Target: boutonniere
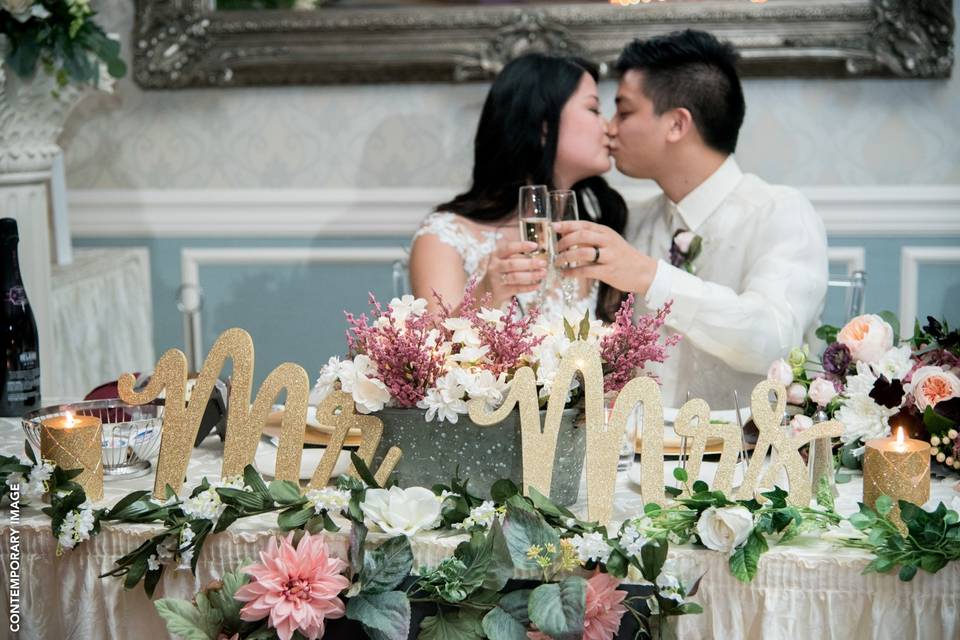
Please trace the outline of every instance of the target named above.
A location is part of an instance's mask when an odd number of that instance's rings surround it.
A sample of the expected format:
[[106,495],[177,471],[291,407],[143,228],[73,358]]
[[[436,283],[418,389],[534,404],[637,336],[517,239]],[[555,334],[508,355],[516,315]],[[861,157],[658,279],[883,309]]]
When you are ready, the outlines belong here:
[[683,269],[691,274],[695,274],[694,260],[700,255],[702,248],[702,238],[691,231],[685,230],[679,230],[674,234],[670,252],[670,261],[673,266]]

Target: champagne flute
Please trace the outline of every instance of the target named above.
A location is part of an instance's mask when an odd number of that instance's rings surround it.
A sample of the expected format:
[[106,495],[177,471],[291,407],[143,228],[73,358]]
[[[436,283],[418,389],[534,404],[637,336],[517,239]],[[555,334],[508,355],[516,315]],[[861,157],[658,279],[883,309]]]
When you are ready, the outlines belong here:
[[554,246],[551,240],[550,216],[548,190],[545,185],[529,185],[520,187],[518,209],[520,229],[520,236],[522,240],[536,243],[537,248],[528,254],[532,257],[543,257],[547,259],[548,269],[548,276],[541,283],[536,295],[536,303],[537,307],[542,303],[552,271],[553,251]]
[[[576,194],[573,190],[556,190],[549,192],[550,211],[552,223],[579,220],[578,208]],[[561,276],[561,289],[563,296],[564,306],[572,306],[579,284],[575,278]],[[555,248],[560,239],[559,235],[555,233],[551,235]],[[570,264],[574,268],[577,264]]]

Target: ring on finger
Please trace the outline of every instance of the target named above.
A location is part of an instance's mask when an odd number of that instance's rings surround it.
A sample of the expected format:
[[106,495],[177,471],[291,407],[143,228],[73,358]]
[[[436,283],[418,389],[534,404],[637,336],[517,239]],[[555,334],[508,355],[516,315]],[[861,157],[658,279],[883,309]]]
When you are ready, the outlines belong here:
[[600,247],[596,246],[594,246],[594,256],[592,262],[593,264],[597,264],[599,262],[600,256]]

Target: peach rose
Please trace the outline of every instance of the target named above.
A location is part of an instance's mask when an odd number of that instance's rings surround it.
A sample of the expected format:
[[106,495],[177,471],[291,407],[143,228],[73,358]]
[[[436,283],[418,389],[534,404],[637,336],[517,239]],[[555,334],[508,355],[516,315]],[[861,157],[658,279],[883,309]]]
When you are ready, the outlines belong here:
[[892,326],[877,315],[871,314],[865,314],[852,319],[841,329],[837,336],[837,341],[846,346],[849,350],[854,360],[869,363],[875,363],[893,346],[894,338]]
[[916,406],[922,413],[928,406],[933,407],[941,401],[957,397],[960,393],[960,379],[953,373],[936,366],[926,366],[918,369],[913,373],[911,384]]

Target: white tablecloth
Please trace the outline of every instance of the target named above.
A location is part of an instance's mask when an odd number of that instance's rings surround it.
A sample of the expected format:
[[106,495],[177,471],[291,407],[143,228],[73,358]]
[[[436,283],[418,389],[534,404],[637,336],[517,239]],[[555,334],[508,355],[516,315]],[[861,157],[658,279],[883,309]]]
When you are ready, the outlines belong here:
[[[849,639],[960,638],[960,569],[955,562],[933,576],[920,572],[911,583],[901,583],[896,575],[860,575],[870,558],[857,550],[841,549],[819,540],[800,538],[787,545],[773,547],[761,560],[758,574],[751,584],[742,584],[730,575],[725,555],[689,546],[671,546],[671,555],[685,575],[705,574],[695,600],[704,606],[705,614],[682,616],[677,622],[679,638]],[[56,558],[56,541],[50,531],[48,517],[25,508],[19,527],[23,578],[21,583],[22,625],[19,637],[32,639],[61,638],[81,640],[165,637],[165,627],[141,587],[125,592],[119,579],[97,577],[112,568],[115,559],[135,548],[159,529],[151,525],[107,525],[99,536]],[[227,532],[209,537],[200,560],[196,579],[187,572],[166,571],[155,597],[190,597],[203,585],[255,557],[275,528],[275,516],[266,515],[239,521]],[[193,452],[189,467],[190,485],[203,476],[218,476],[222,446],[214,436]],[[418,565],[434,565],[455,548],[461,538],[427,535],[411,540]],[[623,520],[642,511],[641,495],[626,473],[617,482],[615,518]],[[106,480],[104,504],[111,504],[131,490],[152,488],[152,475],[127,481]],[[24,433],[13,421],[0,419],[0,454],[21,453]],[[839,487],[838,511],[847,514],[856,511],[863,484],[857,479]],[[934,482],[932,500],[952,501],[955,482]],[[5,559],[10,553],[10,512],[4,507],[0,548]],[[346,534],[328,536],[335,554],[346,558]],[[9,581],[6,569],[0,582],[0,602],[8,603]],[[704,462],[702,476],[708,482],[714,466]],[[586,505],[578,504],[573,510],[583,513]],[[0,635],[9,634],[5,620]]]

